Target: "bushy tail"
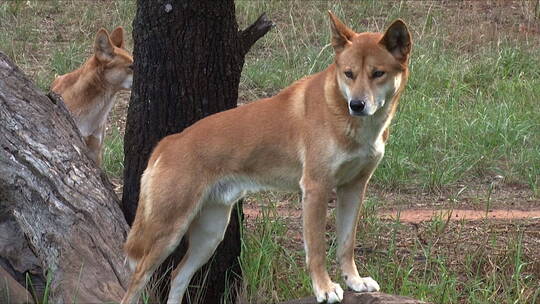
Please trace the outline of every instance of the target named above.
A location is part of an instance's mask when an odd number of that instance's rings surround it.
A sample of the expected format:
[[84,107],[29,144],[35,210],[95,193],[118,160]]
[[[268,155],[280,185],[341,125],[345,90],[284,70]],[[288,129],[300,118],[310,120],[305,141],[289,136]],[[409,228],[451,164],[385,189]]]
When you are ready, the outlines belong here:
[[141,202],[139,202],[139,206],[136,218],[130,231],[129,232],[127,239],[124,245],[124,250],[126,254],[126,260],[129,264],[130,269],[133,271],[135,268],[138,262],[143,256],[146,249],[146,245],[145,247],[147,241],[144,236],[143,230],[141,226],[143,226],[140,219],[142,217],[139,213]]
[[146,204],[149,203],[148,199],[147,187],[149,176],[147,173],[148,169],[147,168],[141,179],[141,185],[138,206],[133,224],[128,234],[127,239],[124,245],[124,250],[126,254],[126,262],[129,262],[130,269],[134,270],[138,262],[143,256],[151,244],[147,244],[152,240],[147,236],[145,234],[145,212]]

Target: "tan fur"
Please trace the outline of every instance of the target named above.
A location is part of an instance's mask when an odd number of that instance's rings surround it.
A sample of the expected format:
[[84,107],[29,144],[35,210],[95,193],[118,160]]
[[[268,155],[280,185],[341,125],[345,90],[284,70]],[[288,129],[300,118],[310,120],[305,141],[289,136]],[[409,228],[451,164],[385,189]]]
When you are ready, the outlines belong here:
[[[396,21],[384,35],[377,33],[355,33],[331,15],[336,62],[323,71],[296,82],[275,96],[207,117],[180,133],[166,137],[157,145],[151,156],[141,181],[141,192],[136,218],[125,245],[126,254],[136,266],[129,288],[121,303],[135,303],[141,290],[153,271],[176,246],[185,233],[189,236],[189,252],[196,249],[197,255],[188,254],[174,272],[168,303],[179,303],[193,272],[205,262],[222,239],[232,205],[246,191],[255,191],[268,188],[289,191],[303,191],[303,225],[307,265],[318,301],[336,302],[342,300],[343,292],[339,285],[332,282],[325,266],[325,228],[327,202],[335,189],[338,197],[338,259],[347,285],[357,291],[378,291],[379,285],[370,278],[360,278],[354,260],[354,242],[358,214],[368,181],[380,161],[388,135],[388,125],[396,110],[399,97],[405,86],[408,74],[407,66],[411,43],[409,34],[402,21]],[[365,98],[366,110],[350,113],[350,98]],[[356,75],[355,79],[345,79],[345,69],[353,69]],[[372,77],[374,69],[385,71],[384,77]]]
[[133,75],[132,66],[133,61],[132,57],[125,49],[124,32],[122,27],[118,27],[110,35],[103,28],[98,31],[94,45],[94,54],[78,69],[67,74],[58,76],[51,85],[51,90],[62,96],[87,144],[89,155],[99,166],[101,162],[102,147],[108,114],[114,103],[114,96],[119,90],[130,89]]

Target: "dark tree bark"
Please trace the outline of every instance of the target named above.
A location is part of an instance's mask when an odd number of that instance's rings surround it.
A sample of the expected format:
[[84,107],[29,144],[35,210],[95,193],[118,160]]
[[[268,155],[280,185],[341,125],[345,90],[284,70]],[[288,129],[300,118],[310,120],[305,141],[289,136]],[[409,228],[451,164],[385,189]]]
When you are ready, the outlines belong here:
[[[246,30],[239,32],[235,16],[234,0],[219,1],[203,0],[179,1],[154,1],[138,0],[136,16],[134,22],[134,81],[127,119],[125,139],[125,164],[122,206],[128,223],[132,223],[135,215],[139,192],[141,174],[146,167],[150,153],[159,140],[168,135],[180,132],[198,120],[214,113],[236,107],[239,82],[245,55],[253,44],[271,28],[272,24],[264,15]],[[234,210],[223,243],[219,246],[213,259],[212,268],[206,279],[205,299],[201,303],[219,303],[223,293],[227,271],[239,274],[238,258],[240,251],[239,212]],[[178,262],[186,246],[182,243],[173,255],[174,265]],[[170,259],[163,264],[171,263]]]
[[112,186],[104,174],[86,155],[86,147],[74,123],[59,96],[45,96],[32,83],[4,54],[0,53],[0,231],[2,235],[0,243],[0,265],[24,286],[24,274],[28,272],[51,279],[49,303],[99,303],[107,301],[119,301],[123,295],[127,281],[121,248],[128,228]]
[[[392,295],[387,294],[378,292],[364,293],[345,292],[343,302],[342,300],[341,304],[428,304],[422,301],[407,297]],[[311,297],[307,298],[289,301],[278,303],[281,304],[318,304],[315,297]]]

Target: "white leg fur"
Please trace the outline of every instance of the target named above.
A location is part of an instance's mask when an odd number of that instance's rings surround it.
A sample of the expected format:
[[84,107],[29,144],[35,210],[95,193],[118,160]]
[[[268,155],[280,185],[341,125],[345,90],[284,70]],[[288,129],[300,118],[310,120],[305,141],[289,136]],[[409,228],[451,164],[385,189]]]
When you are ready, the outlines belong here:
[[354,277],[348,280],[347,281],[347,285],[356,292],[372,292],[379,291],[380,289],[379,284],[374,280],[370,277],[361,277],[357,276],[359,277]]
[[338,189],[337,215],[336,218],[338,249],[337,247],[337,255],[341,268],[342,274],[348,287],[357,292],[365,292],[378,291],[380,288],[377,282],[370,277],[361,278],[357,270],[354,260],[354,248],[359,211],[362,204],[363,193],[365,189],[366,182],[345,187]]
[[174,271],[175,275],[172,280],[167,304],[180,304],[190,281],[195,272],[209,260],[216,248],[223,239],[226,228],[228,224],[233,204],[223,204],[211,202],[205,202],[205,206],[201,210],[199,214],[192,222],[187,233],[188,239],[188,250],[185,256],[179,265]]

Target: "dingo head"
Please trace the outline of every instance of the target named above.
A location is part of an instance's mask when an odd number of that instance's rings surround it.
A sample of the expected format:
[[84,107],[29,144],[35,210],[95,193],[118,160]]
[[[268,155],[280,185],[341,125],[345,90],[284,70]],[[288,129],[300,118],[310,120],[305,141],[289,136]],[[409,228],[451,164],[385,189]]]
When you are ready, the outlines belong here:
[[393,22],[384,34],[378,33],[356,33],[346,26],[329,11],[331,22],[332,42],[336,55],[335,60],[337,72],[337,80],[340,89],[348,104],[349,114],[356,116],[367,116],[372,115],[385,105],[385,103],[399,92],[406,79],[407,66],[411,45],[411,39],[408,29],[402,20],[397,20]]
[[94,45],[94,54],[103,72],[103,76],[105,81],[116,90],[125,89],[131,89],[133,78],[133,58],[124,48],[124,31],[122,27],[118,27],[109,35],[105,29],[100,29],[97,34]]

